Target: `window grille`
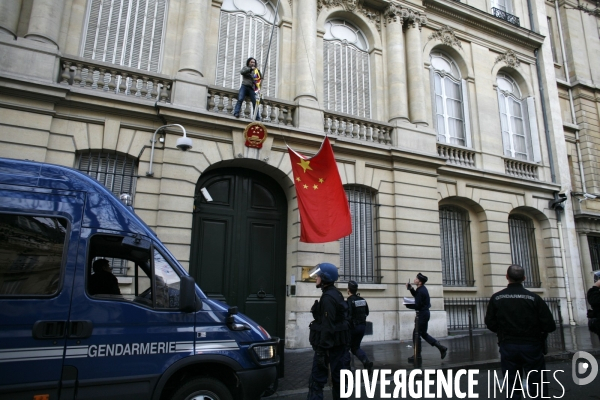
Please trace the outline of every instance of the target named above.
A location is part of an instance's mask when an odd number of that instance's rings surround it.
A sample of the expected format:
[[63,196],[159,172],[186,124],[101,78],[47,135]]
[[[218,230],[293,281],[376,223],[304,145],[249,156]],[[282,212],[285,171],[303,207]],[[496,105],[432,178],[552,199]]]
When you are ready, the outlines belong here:
[[250,56],[256,59],[260,70],[266,75],[264,84],[262,88],[262,95],[276,97],[279,26],[275,26],[269,57],[268,66],[262,65],[266,58],[273,24],[274,10],[269,2],[264,2],[264,10],[269,11],[263,15],[259,15],[251,9],[237,9],[237,4],[233,2],[224,2],[223,8],[228,7],[233,10],[221,10],[215,84],[226,88],[239,89],[242,79],[240,72],[241,68],[245,66],[246,61]]
[[533,221],[527,217],[519,215],[511,215],[509,218],[509,231],[512,263],[524,267],[526,279],[524,283],[524,287],[541,287],[535,237],[535,229],[533,225]]
[[453,60],[444,54],[440,53],[432,53],[431,58],[436,126],[439,142],[463,146],[468,146],[466,135],[465,122],[465,114],[463,98],[466,94],[464,93],[459,70]]
[[358,186],[346,186],[345,190],[349,203],[352,220],[352,234],[344,238],[340,239],[340,280],[343,281],[353,280],[364,283],[379,283],[379,278],[375,258],[374,233],[376,230],[374,224],[376,220],[374,199],[374,195],[369,188]]
[[443,285],[448,286],[474,286],[475,281],[473,275],[470,232],[470,224],[467,211],[457,207],[447,206],[443,206],[439,208],[440,228],[441,250],[443,277]]
[[323,45],[324,107],[329,110],[364,118],[370,118],[370,74],[368,49],[366,40],[360,30],[345,21],[337,20],[327,21]]
[[590,254],[591,259],[592,263],[592,271],[596,271],[600,270],[600,237],[596,236],[587,236]]
[[[135,158],[124,155],[99,151],[90,151],[92,152],[80,153],[77,160],[77,169],[87,174],[101,183],[109,189],[114,195],[118,197],[123,193],[128,193],[133,197],[135,191],[137,163]],[[109,259],[114,275],[127,275],[127,263],[119,259]]]

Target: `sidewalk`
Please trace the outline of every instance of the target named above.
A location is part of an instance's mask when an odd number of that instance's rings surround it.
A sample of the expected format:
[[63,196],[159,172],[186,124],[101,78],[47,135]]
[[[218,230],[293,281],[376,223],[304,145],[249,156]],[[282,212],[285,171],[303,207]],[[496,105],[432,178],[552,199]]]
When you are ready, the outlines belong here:
[[[486,367],[495,366],[499,367],[500,360],[498,350],[496,335],[486,330],[473,332],[473,358],[470,357],[470,340],[467,332],[438,339],[442,344],[448,347],[449,351],[445,359],[441,361],[439,352],[436,348],[428,345],[423,341],[422,355],[423,359],[421,367],[433,369],[442,368],[467,368],[485,364]],[[313,353],[312,349],[286,349],[284,359],[284,378],[279,379],[277,392],[269,398],[283,398],[290,395],[308,392],[308,380],[312,364]],[[363,343],[361,347],[374,363],[374,367],[380,369],[412,369],[413,365],[407,362],[407,358],[413,354],[412,342],[408,340],[402,341],[391,341]],[[586,351],[596,356],[600,355],[600,341],[596,335],[589,332],[588,328],[582,326],[572,327],[563,326],[565,341],[565,351],[559,348],[550,348],[549,353],[546,357],[547,361],[562,360],[570,360],[575,352],[581,350]],[[360,361],[353,356],[354,365],[359,369],[363,367]]]

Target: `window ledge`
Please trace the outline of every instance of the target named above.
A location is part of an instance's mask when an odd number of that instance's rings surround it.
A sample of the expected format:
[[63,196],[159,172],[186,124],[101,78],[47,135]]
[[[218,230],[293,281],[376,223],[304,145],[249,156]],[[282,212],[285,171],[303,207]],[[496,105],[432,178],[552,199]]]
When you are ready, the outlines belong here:
[[118,283],[120,284],[129,285],[133,283],[133,279],[134,278],[130,277],[117,276]]
[[[358,290],[360,291],[365,290],[369,290],[382,291],[387,290],[387,284],[374,284],[362,283],[358,282]],[[345,282],[337,282],[336,285],[339,288],[343,287],[347,287],[347,283]]]
[[534,293],[545,293],[546,289],[544,288],[536,288],[526,287],[524,288]]
[[454,287],[450,286],[447,286],[443,287],[444,292],[477,292],[478,290],[478,288],[474,286],[472,287],[460,287],[458,286]]

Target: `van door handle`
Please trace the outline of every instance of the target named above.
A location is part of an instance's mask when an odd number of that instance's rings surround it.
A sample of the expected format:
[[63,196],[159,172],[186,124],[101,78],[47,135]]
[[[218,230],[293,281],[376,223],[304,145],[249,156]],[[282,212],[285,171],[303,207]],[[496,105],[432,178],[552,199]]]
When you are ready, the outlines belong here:
[[86,320],[80,321],[70,321],[68,327],[68,338],[76,338],[81,339],[88,338],[91,336],[93,329],[93,325],[92,321]]
[[32,333],[34,339],[56,339],[63,338],[65,335],[66,321],[36,321],[33,326]]

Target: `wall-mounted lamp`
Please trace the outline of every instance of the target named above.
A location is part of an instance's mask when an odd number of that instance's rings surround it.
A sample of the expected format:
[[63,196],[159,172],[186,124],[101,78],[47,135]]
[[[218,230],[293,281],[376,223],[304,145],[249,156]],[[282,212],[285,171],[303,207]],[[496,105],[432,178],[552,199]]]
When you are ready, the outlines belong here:
[[[183,151],[186,151],[192,148],[192,140],[187,137],[185,129],[182,125],[178,124],[167,124],[169,125],[164,125],[156,129],[151,140],[152,144],[149,169],[146,175],[151,177],[154,174],[152,170],[153,165],[153,161],[154,149],[156,141],[156,134],[160,131],[168,127],[175,126],[179,127],[183,131],[183,136],[177,140],[176,147]],[[164,137],[162,137],[159,139],[161,143],[164,142]]]

